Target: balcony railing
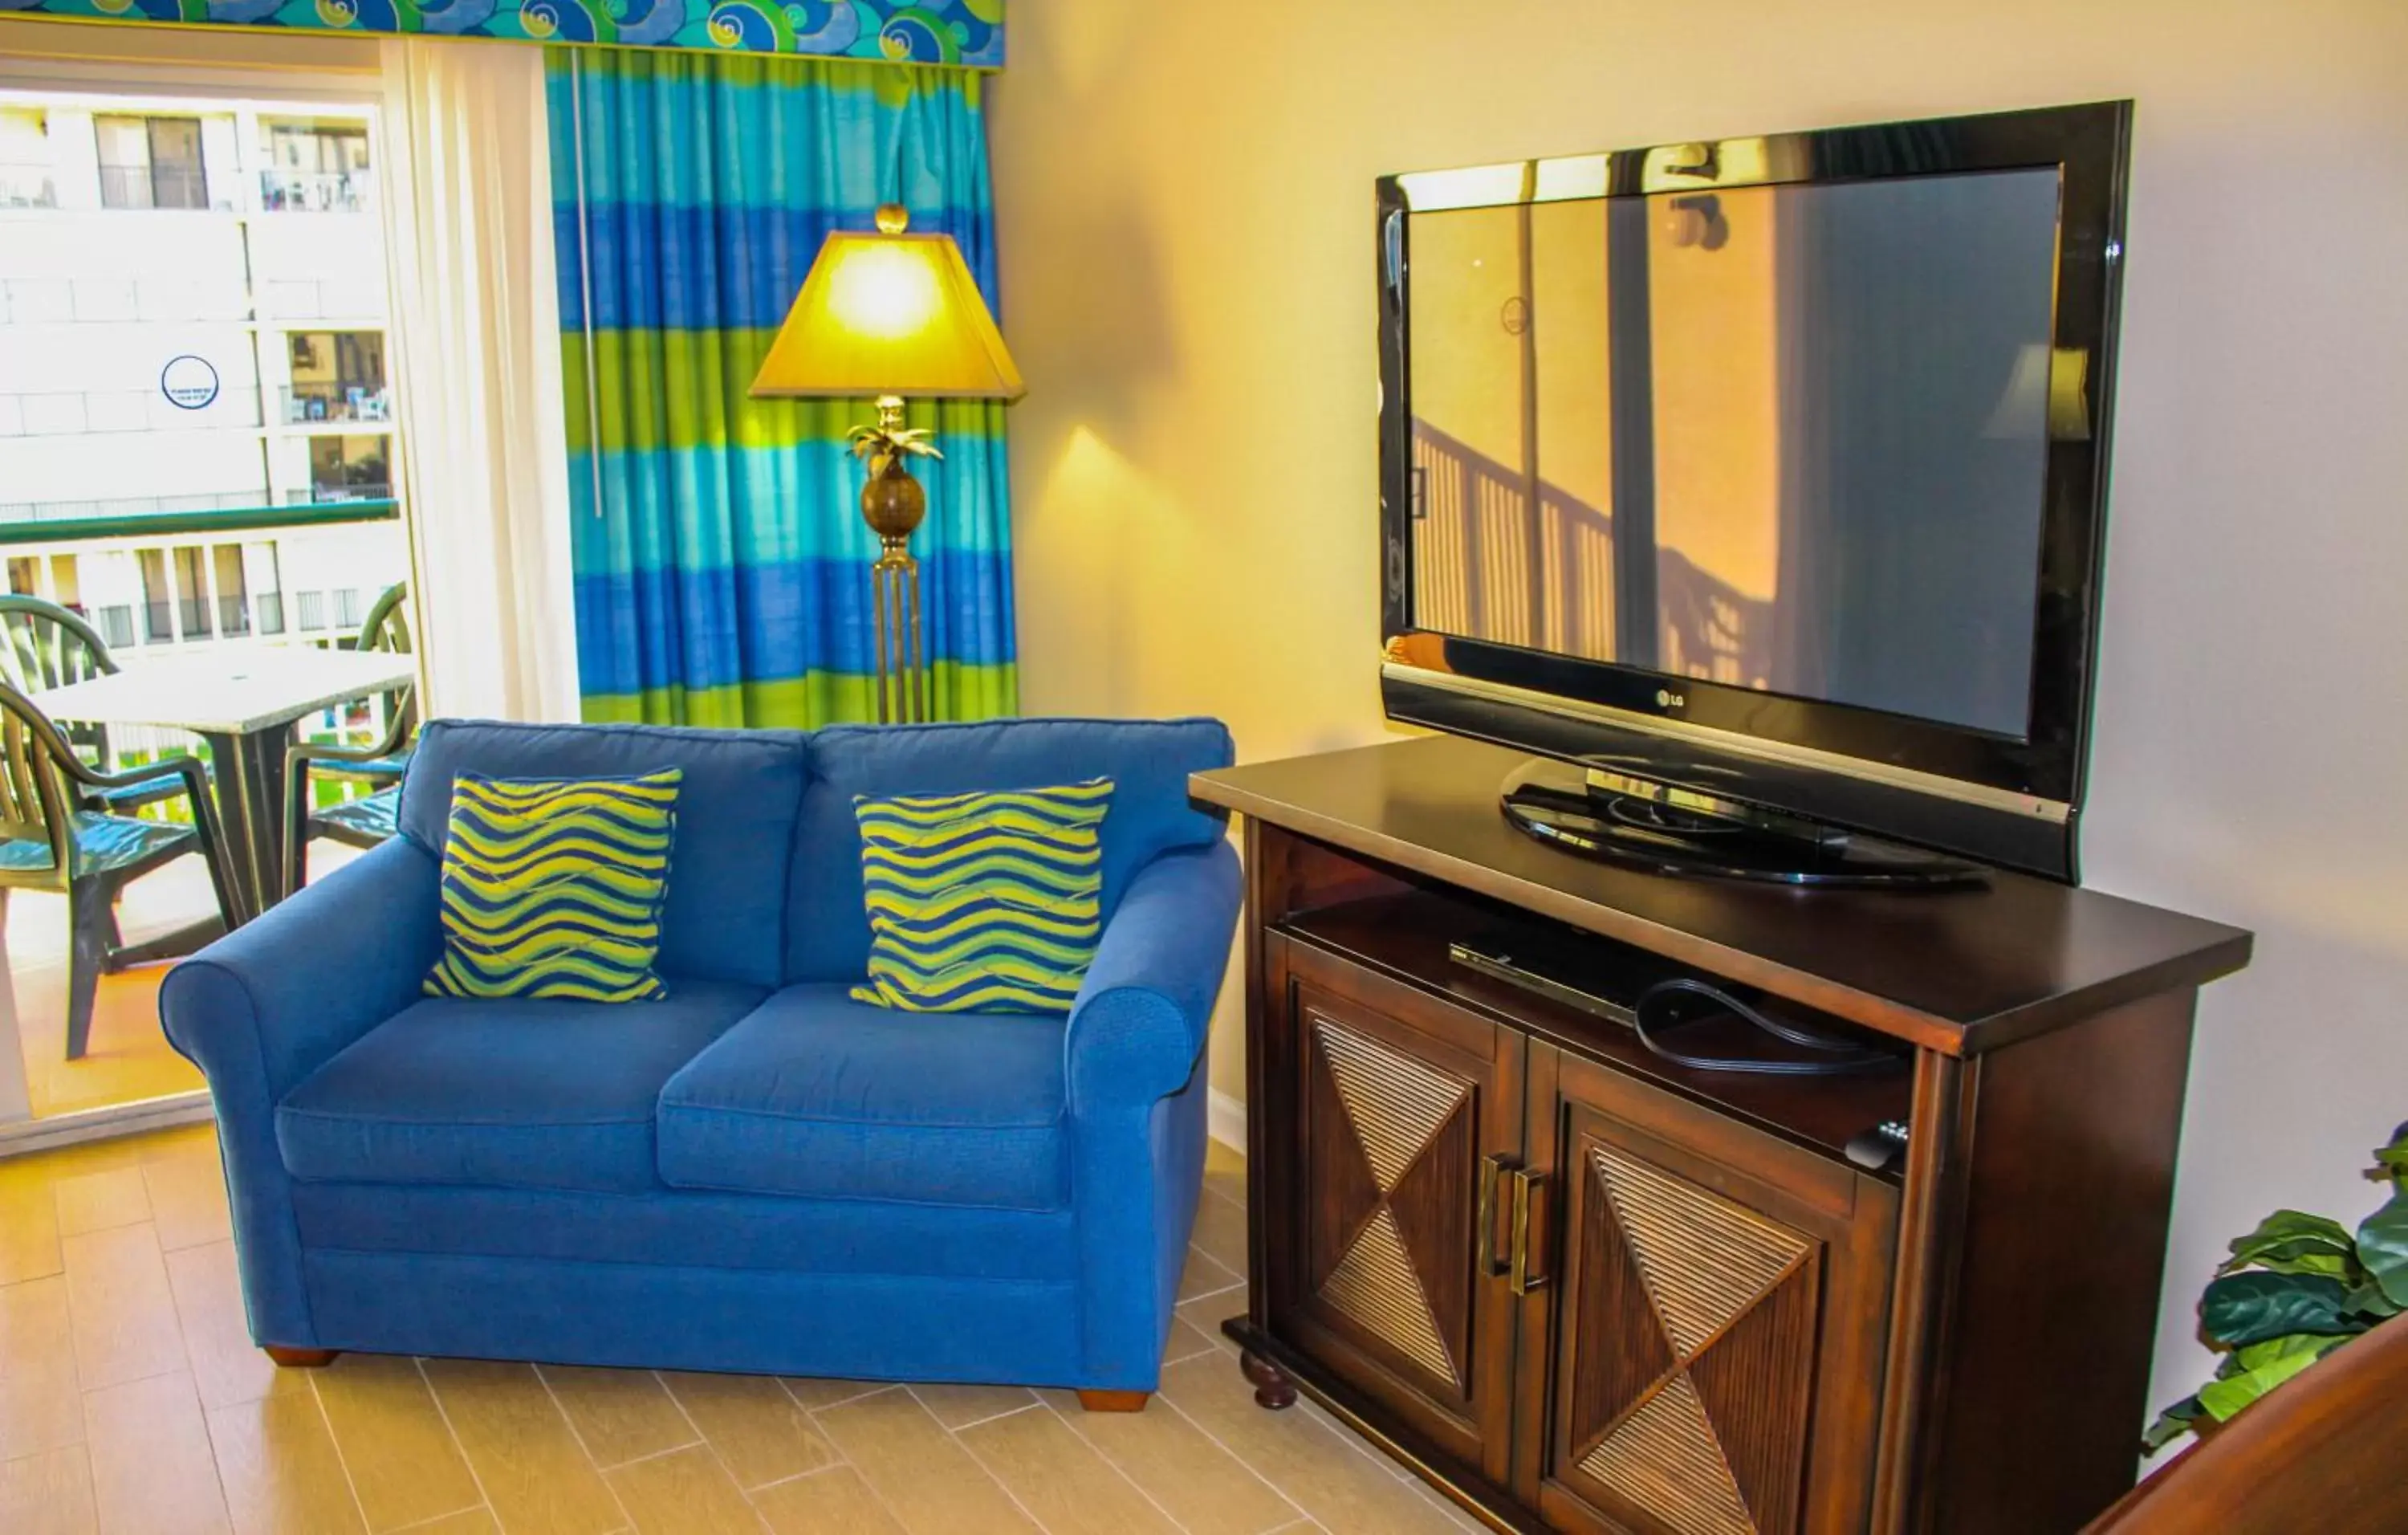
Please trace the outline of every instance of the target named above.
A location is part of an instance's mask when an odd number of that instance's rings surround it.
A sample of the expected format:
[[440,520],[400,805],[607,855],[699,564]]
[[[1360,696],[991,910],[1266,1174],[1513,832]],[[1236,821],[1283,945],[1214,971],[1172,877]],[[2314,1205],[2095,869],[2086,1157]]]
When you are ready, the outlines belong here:
[[[249,383],[222,385],[216,397],[198,407],[180,407],[157,390],[65,391],[0,393],[0,438],[19,437],[45,438],[106,433],[244,428],[261,425],[260,389]],[[394,422],[391,395],[386,388],[280,385],[281,419],[288,425],[314,425],[323,423],[384,426]]]
[[65,391],[0,394],[0,438],[68,436],[93,434],[255,427],[262,424],[257,388],[246,385],[222,385],[218,396],[199,408],[179,407],[157,390]]
[[103,208],[117,209],[162,209],[206,210],[210,208],[206,175],[199,167],[166,165],[102,165],[98,168]]
[[[11,524],[110,522],[222,513],[259,508],[263,494],[256,489],[237,492],[190,494],[143,497],[122,497],[0,502],[0,542],[6,542]],[[46,533],[36,533],[33,537],[51,537]],[[310,499],[295,495],[294,501]]]
[[388,423],[392,421],[390,393],[383,387],[314,385],[297,385],[281,389],[285,422],[290,424],[315,424],[322,423]]
[[0,325],[147,323],[243,323],[253,318],[252,307],[247,294],[164,274],[128,280],[95,274],[73,277],[0,278]]
[[346,484],[318,484],[307,493],[288,493],[288,502],[294,504],[318,505],[386,502],[393,500],[394,487],[387,482]]
[[378,593],[407,577],[408,554],[396,523],[398,506],[389,500],[284,507],[253,505],[204,512],[163,513],[79,522],[0,524],[0,544],[12,572],[32,575],[38,595],[85,610],[110,647],[134,655],[200,646],[349,639]]
[[381,270],[331,278],[273,278],[260,282],[257,296],[260,318],[273,320],[304,320],[374,321],[385,313],[386,300]]
[[[230,667],[251,648],[354,644],[363,613],[384,589],[407,578],[408,558],[392,502],[311,507],[260,506],[122,520],[116,524],[0,525],[9,575],[20,588],[83,613],[124,668],[137,668],[155,656],[224,652]],[[385,738],[398,698],[383,696],[336,706],[298,722],[301,735],[311,740],[366,744]],[[190,736],[163,726],[120,725],[108,729],[109,754],[120,768],[196,747]],[[367,787],[324,779],[311,787],[321,804],[366,792]],[[167,803],[141,813],[181,818],[181,805]]]
[[373,211],[377,203],[373,171],[330,172],[271,168],[259,172],[260,207],[263,211],[353,212]]
[[0,163],[0,208],[50,208],[56,206],[55,183],[51,167],[44,165]]

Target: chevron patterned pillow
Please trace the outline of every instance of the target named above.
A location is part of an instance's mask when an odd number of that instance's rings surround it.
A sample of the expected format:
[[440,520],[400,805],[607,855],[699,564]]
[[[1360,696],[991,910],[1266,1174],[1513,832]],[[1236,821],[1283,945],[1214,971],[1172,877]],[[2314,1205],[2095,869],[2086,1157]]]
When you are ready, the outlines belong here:
[[863,843],[865,901],[872,935],[867,980],[850,993],[857,1000],[916,1011],[1058,1011],[1069,1009],[1099,940],[1100,827],[1114,784],[1101,779],[1065,786],[946,795],[853,798]]
[[444,952],[423,986],[427,995],[466,997],[550,997],[617,1002],[660,998],[666,989],[654,970],[681,771],[669,769],[639,777],[581,780],[494,779],[463,772],[454,782],[439,888]]

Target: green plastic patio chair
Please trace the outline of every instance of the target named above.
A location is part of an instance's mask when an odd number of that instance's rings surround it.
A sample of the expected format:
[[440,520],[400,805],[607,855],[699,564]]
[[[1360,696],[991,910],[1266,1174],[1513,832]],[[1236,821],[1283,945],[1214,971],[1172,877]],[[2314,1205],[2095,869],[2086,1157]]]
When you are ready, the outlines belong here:
[[[207,862],[222,925],[229,929],[239,922],[212,794],[199,762],[185,755],[164,758],[121,773],[105,773],[87,763],[74,742],[19,688],[0,681],[0,919],[9,889],[63,892],[68,899],[70,931],[65,1057],[73,1061],[86,1054],[99,975],[167,954],[167,942],[130,946],[121,943],[112,908],[124,885],[183,854],[197,851]],[[190,801],[190,824],[134,818],[86,808],[117,791],[158,782]]]
[[[104,640],[81,615],[45,599],[22,594],[0,594],[0,679],[29,696],[116,672],[121,668]],[[89,808],[107,812],[128,813],[178,793],[172,781],[146,781],[124,788],[93,795]],[[117,768],[106,724],[67,721],[57,726],[88,764],[107,774]]]
[[[407,686],[388,696],[388,729],[381,740],[364,748],[306,742],[287,750],[284,895],[289,896],[306,883],[308,841],[320,836],[352,847],[370,848],[396,834],[400,778],[406,769],[418,724],[414,690]],[[351,649],[411,653],[406,581],[388,588],[372,606]],[[311,806],[313,776],[369,784],[374,790],[365,796],[321,807]]]

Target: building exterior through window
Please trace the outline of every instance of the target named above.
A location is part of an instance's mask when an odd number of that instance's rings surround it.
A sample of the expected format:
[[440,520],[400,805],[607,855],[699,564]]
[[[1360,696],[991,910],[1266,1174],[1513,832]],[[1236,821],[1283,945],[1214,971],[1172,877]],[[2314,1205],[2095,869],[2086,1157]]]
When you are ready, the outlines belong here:
[[[62,79],[0,91],[0,583],[82,614],[121,668],[133,673],[172,658],[237,671],[263,648],[352,644],[381,594],[408,577],[408,548],[395,479],[397,427],[372,108],[300,98],[350,82],[292,83],[257,70],[254,99],[146,93],[137,65],[115,93]],[[100,978],[90,1050],[66,1054],[68,928],[64,899],[20,895],[2,944],[19,1006],[0,1012],[0,1052],[22,1061],[22,1094],[0,1069],[0,1120],[106,1112],[200,1089],[200,1078],[159,1035],[150,983],[131,972]],[[187,926],[216,910],[205,869],[186,857],[128,884],[114,919],[135,943]],[[115,724],[79,740],[98,768],[126,768],[168,753],[210,753],[209,743],[165,723]],[[389,735],[394,696],[350,699],[296,722],[302,739],[366,745]],[[374,782],[314,775],[308,790],[319,805],[371,792]],[[180,796],[140,806],[144,819],[181,819],[192,812]],[[44,708],[39,668],[0,667]],[[320,841],[310,854],[320,874],[351,851]]]
[[102,207],[116,208],[205,209],[211,207],[201,143],[202,122],[198,117],[158,115],[104,114],[93,118]]
[[386,346],[387,285],[368,109],[261,101],[130,99],[0,92],[0,536],[8,586],[81,610],[110,646],[133,653],[231,642],[334,640],[408,569],[393,472],[396,427]]

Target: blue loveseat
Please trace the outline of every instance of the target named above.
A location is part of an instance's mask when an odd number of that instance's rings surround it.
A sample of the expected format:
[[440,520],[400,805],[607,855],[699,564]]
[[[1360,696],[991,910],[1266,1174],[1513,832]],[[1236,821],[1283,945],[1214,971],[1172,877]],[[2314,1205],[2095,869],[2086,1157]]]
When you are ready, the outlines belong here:
[[[207,1073],[215,1103],[253,1338],[292,1363],[343,1350],[863,1378],[1019,1383],[1130,1394],[1154,1388],[1202,1173],[1206,1028],[1231,943],[1241,882],[1222,819],[1189,803],[1187,774],[1232,760],[1218,722],[1032,721],[771,733],[437,722],[427,726],[401,792],[400,836],[177,967],[160,994],[168,1038]],[[1102,829],[1104,939],[1072,1012],[1063,1015],[914,1015],[850,1001],[868,950],[853,796],[1029,786],[1101,776],[1118,784]],[[438,860],[453,777],[632,774],[674,765],[685,772],[659,964],[671,991],[664,1002],[471,1001],[422,997],[421,982],[438,952]]]

